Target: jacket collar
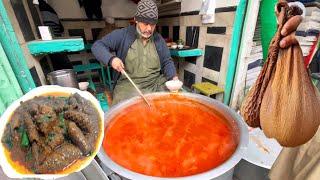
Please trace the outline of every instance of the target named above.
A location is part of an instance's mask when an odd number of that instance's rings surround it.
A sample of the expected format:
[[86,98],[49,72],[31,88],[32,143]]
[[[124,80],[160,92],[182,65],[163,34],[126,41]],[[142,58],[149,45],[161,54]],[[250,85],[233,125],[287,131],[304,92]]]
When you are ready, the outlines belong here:
[[134,25],[130,25],[128,28],[128,40],[130,43],[129,42],[130,46],[136,39],[136,27]]

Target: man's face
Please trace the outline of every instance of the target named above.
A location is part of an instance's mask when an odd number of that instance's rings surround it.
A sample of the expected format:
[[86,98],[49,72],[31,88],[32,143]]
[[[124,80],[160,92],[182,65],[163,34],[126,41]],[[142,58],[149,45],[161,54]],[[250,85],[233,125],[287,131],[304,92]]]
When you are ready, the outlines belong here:
[[138,27],[141,33],[141,36],[144,38],[149,38],[153,33],[155,29],[156,25],[154,24],[150,24],[142,22],[135,22],[137,23],[137,27]]

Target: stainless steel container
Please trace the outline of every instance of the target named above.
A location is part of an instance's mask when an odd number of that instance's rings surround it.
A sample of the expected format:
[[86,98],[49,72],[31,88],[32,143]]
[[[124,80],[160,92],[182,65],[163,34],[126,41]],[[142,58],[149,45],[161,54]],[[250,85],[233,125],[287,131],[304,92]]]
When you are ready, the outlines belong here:
[[[219,166],[212,169],[206,172],[201,173],[194,175],[182,177],[172,178],[165,178],[155,177],[149,176],[134,172],[123,167],[118,164],[111,159],[106,153],[102,147],[97,155],[102,162],[102,163],[116,173],[124,177],[129,179],[142,180],[148,179],[161,180],[167,179],[172,180],[177,179],[181,180],[190,179],[192,180],[197,179],[208,179],[223,180],[232,179],[233,170],[235,165],[241,160],[246,149],[248,145],[248,131],[244,121],[239,115],[230,108],[218,101],[202,95],[197,94],[185,93],[178,94],[183,97],[197,101],[206,105],[214,109],[222,114],[230,123],[235,132],[238,136],[238,145],[233,155],[229,159]],[[107,127],[111,120],[120,112],[126,108],[134,104],[138,101],[140,101],[140,97],[135,97],[128,100],[121,102],[115,106],[110,109],[105,115],[105,127]],[[151,99],[154,98],[158,98],[162,96],[166,96],[170,93],[163,92],[159,93],[146,94],[146,97]]]
[[59,85],[65,87],[70,87],[79,88],[75,73],[74,72],[72,69],[61,69],[63,70],[59,70],[51,72],[47,75],[48,80],[51,85]]

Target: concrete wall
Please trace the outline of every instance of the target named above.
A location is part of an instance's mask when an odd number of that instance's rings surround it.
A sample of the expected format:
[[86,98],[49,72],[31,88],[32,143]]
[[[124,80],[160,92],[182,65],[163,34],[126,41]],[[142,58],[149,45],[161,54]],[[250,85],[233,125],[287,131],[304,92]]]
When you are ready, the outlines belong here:
[[[230,51],[230,46],[233,28],[236,7],[239,1],[240,0],[217,0],[216,5],[217,10],[215,16],[215,23],[211,24],[202,24],[201,20],[201,16],[197,13],[200,9],[202,4],[202,0],[182,0],[181,5],[181,16],[176,17],[162,18],[159,19],[158,30],[162,35],[167,34],[170,39],[174,39],[173,31],[173,27],[179,26],[179,38],[186,42],[187,29],[191,27],[198,27],[199,31],[198,48],[202,49],[204,53],[203,56],[187,58],[182,62],[175,58],[174,61],[178,68],[179,79],[183,80],[185,85],[189,86],[194,83],[208,81],[218,85],[219,87],[224,88],[225,84],[227,68],[228,68],[228,59]],[[222,95],[218,95],[216,98],[221,100],[223,99]],[[208,64],[215,64],[213,69],[213,66],[208,67]],[[225,32],[218,32],[223,28]],[[188,15],[191,11],[193,15]],[[169,32],[164,33],[164,29]]]
[[[119,17],[124,18],[133,17],[134,14],[136,10],[136,4],[134,3],[130,0],[102,0],[102,5],[101,7],[103,14],[104,17]],[[48,0],[48,4],[52,6],[55,10],[60,18],[86,18],[85,12],[83,6],[81,9],[78,2],[78,0]]]
[[[195,63],[186,62],[180,62],[179,67],[179,78],[187,82],[185,72],[191,73],[195,75],[194,83],[206,81],[204,79],[208,80],[212,82],[222,88],[225,86],[226,74],[228,66],[228,60],[230,49],[231,37],[231,33],[232,33],[235,14],[235,11],[230,11],[228,12],[215,13],[215,23],[208,25],[203,25],[201,21],[201,15],[181,16],[180,19],[180,38],[184,40],[186,39],[187,27],[194,26],[199,27],[199,34],[198,47],[204,51],[204,55],[196,58]],[[225,28],[225,33],[208,33],[208,28],[221,28]],[[214,66],[219,68],[205,67],[206,61],[212,61],[206,64],[218,64]],[[218,57],[216,52],[212,55],[209,54],[214,50],[222,51]],[[220,94],[216,99],[222,100],[222,96]]]

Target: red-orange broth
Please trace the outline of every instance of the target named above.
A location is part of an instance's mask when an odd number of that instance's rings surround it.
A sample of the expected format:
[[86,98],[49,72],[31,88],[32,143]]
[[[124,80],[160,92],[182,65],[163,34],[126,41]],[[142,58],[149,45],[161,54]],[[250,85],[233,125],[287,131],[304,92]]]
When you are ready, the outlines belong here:
[[105,129],[105,137],[103,143],[103,147],[110,158],[118,164],[126,168],[139,173],[152,176],[165,177],[179,177],[197,174],[211,169],[218,166],[228,159],[234,152],[238,143],[238,139],[233,129],[226,119],[219,113],[213,109],[205,105],[189,99],[171,95],[159,98],[156,98],[151,101],[152,108],[150,109],[143,101],[126,108],[117,115]]

